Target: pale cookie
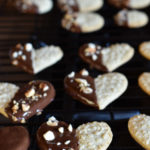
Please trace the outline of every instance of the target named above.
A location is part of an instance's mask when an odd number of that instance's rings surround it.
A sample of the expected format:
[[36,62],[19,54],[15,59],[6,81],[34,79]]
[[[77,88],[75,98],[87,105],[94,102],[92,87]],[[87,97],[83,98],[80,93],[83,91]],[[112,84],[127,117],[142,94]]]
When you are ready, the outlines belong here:
[[118,73],[109,73],[101,75],[95,78],[90,77],[88,71],[84,69],[85,70],[82,70],[78,73],[73,72],[66,76],[64,82],[65,88],[68,94],[72,96],[74,99],[78,100],[83,103],[90,106],[94,107],[100,110],[104,109],[105,107],[114,101],[123,94],[126,90],[128,85],[128,81],[126,77],[122,74]]
[[46,46],[39,49],[34,49],[32,45],[33,44],[28,43],[24,45],[18,44],[10,51],[10,55],[11,63],[16,66],[21,68],[27,72],[31,73],[32,74],[36,74],[48,67],[52,66],[53,65],[59,61],[63,56],[63,52],[60,47],[51,45],[52,46]]
[[146,41],[148,42],[144,42],[140,44],[139,49],[140,54],[146,58],[146,59],[150,60],[150,41]]
[[101,71],[110,72],[114,71],[116,69],[122,65],[126,63],[133,57],[134,53],[134,48],[132,47],[128,44],[124,43],[118,44],[114,44],[108,47],[102,47],[99,45],[92,43],[87,43],[89,44],[84,44],[79,50],[79,55],[83,61],[84,61],[90,65],[92,67],[97,69]]
[[79,126],[76,130],[76,135],[79,141],[79,150],[106,150],[109,146],[111,142],[113,137],[113,133],[112,133],[111,129],[107,123],[103,122],[98,122],[94,121],[96,122],[87,123]]
[[141,115],[137,115],[129,119],[128,126],[129,131],[131,135],[137,143],[138,143],[145,149],[149,150],[150,148],[150,116],[148,116],[144,114],[139,114]]
[[108,0],[109,3],[114,6],[118,8],[126,8],[137,9],[141,9],[149,6],[150,4],[150,0]]
[[72,12],[76,11],[83,12],[88,12],[95,11],[101,8],[102,8],[102,7],[104,3],[104,1],[102,0],[93,0],[95,1],[89,0],[58,0],[58,5],[61,10],[67,12]]
[[8,117],[5,111],[5,109],[11,100],[19,89],[19,87],[13,84],[9,83],[0,83],[0,113],[4,115],[6,117]]
[[145,72],[141,74],[138,80],[138,83],[140,87],[143,91],[149,95],[150,95],[150,73],[149,72]]
[[118,26],[122,26],[130,28],[139,28],[144,26],[148,24],[149,20],[148,16],[145,12],[134,10],[122,10],[120,11],[116,14],[114,18],[115,22]]
[[53,1],[51,0],[16,0],[12,2],[11,2],[17,10],[23,13],[28,13],[39,14],[43,14],[49,12],[53,7]]
[[81,33],[81,32],[84,33],[93,32],[101,29],[104,25],[104,18],[100,15],[96,13],[74,13],[70,14],[66,14],[62,20],[62,27],[72,32]]

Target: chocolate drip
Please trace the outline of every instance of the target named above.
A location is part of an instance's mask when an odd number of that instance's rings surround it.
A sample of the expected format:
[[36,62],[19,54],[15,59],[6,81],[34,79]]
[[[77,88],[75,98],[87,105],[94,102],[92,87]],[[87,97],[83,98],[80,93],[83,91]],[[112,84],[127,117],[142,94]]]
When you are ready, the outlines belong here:
[[102,56],[101,52],[102,48],[100,47],[98,46],[100,45],[95,45],[95,50],[94,54],[96,55],[97,59],[95,60],[92,59],[92,55],[87,56],[85,55],[85,51],[87,48],[91,48],[89,46],[89,44],[84,44],[79,50],[79,55],[83,60],[84,61],[88,63],[89,65],[90,63],[90,66],[97,69],[101,71],[108,72],[108,70],[104,64],[103,64],[102,60]]
[[32,74],[34,73],[32,63],[32,50],[28,51],[29,50],[26,50],[25,46],[21,45],[22,44],[17,44],[10,52],[10,56],[11,62],[12,64],[19,67],[23,69],[27,72],[31,73]]
[[112,5],[113,5],[118,8],[129,8],[130,6],[129,5],[129,1],[131,0],[108,0],[108,2]]
[[[84,76],[80,74],[82,73],[76,73],[74,77],[70,78],[69,76],[65,77],[64,83],[65,87],[66,90],[68,94],[72,96],[74,99],[78,100],[83,103],[87,105],[90,105],[94,107],[98,108],[97,99],[95,91],[95,88],[94,79],[88,75],[89,76]],[[90,87],[93,91],[91,93],[87,93],[82,90],[82,88],[78,82],[76,82],[76,79],[83,79],[87,81],[89,85],[89,89]],[[83,88],[84,90],[84,87]]]
[[[68,129],[68,124],[65,124],[67,123],[61,121],[60,123],[59,121],[57,126],[50,126],[46,124],[48,123],[43,123],[40,127],[37,132],[37,138],[38,144],[41,150],[63,150],[61,149],[70,150],[78,150],[78,141],[75,134],[76,134],[75,130],[74,128],[72,132],[71,133]],[[47,132],[50,131],[54,134],[54,140],[50,141],[45,140],[43,136],[46,132]],[[60,127],[63,127],[64,130],[63,133],[60,133],[59,130]],[[70,143],[69,144],[65,144],[66,141],[70,141]]]
[[25,123],[25,121],[34,115],[38,113],[44,109],[47,105],[53,101],[55,95],[55,91],[53,87],[49,82],[43,81],[32,81],[20,89],[16,94],[12,100],[9,104],[10,105],[6,108],[6,112],[11,120],[15,122],[18,122]]

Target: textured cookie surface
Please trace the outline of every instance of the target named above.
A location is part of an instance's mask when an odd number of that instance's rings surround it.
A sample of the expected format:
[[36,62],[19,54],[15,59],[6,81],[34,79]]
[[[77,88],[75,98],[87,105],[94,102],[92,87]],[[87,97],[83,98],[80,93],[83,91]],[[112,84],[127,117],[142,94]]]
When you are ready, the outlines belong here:
[[62,20],[62,27],[72,32],[78,32],[76,33],[84,32],[82,33],[92,32],[96,31],[100,29],[104,26],[104,21],[103,17],[96,13],[74,13],[70,14],[66,14]]
[[71,12],[77,11],[82,12],[86,12],[95,11],[101,8],[102,7],[104,2],[102,1],[104,0],[93,0],[95,1],[87,0],[58,0],[58,3],[59,7],[62,11]]
[[17,9],[21,12],[24,13],[42,14],[46,13],[52,9],[53,5],[53,1],[51,0],[16,0],[12,2],[14,6]]
[[33,116],[33,115],[41,113],[45,107],[53,101],[55,96],[55,90],[53,86],[49,82],[40,80],[36,80],[38,81],[34,81],[30,82],[24,86],[20,88],[13,98],[9,104],[5,109],[8,116],[13,122],[26,123],[26,120]]
[[122,26],[130,28],[137,28],[145,26],[148,23],[149,19],[146,13],[140,11],[132,10],[122,10],[116,14],[114,18],[116,23],[118,26]]
[[27,72],[31,73],[32,74],[36,74],[43,70],[44,69],[51,66],[60,60],[63,56],[63,52],[60,47],[55,46],[51,45],[52,46],[46,46],[39,49],[34,49],[32,45],[33,44],[28,43],[24,45],[18,44],[13,48],[11,49],[10,54],[11,63],[16,66],[20,67],[21,68]]
[[150,60],[150,41],[146,41],[148,42],[144,42],[140,44],[139,49],[140,54],[146,58],[146,59]]
[[89,75],[88,71],[84,70],[83,70],[78,73],[73,72],[66,77],[64,81],[66,92],[70,95],[75,99],[78,100],[83,103],[90,106],[95,107],[98,109],[103,109],[108,105],[115,100],[124,93],[127,88],[128,83],[127,79],[123,74],[117,73],[110,73],[98,76],[98,77],[94,79],[91,77]]
[[149,95],[150,95],[150,73],[149,72],[145,72],[141,74],[138,80],[138,83],[141,89]]
[[114,44],[109,47],[102,47],[93,43],[89,43],[82,46],[81,47],[79,50],[79,55],[82,59],[93,67],[99,70],[107,72],[110,72],[129,61],[133,56],[134,54],[134,48],[130,46],[131,45],[125,43],[119,44]]
[[113,135],[111,130],[109,126],[104,122],[93,122],[85,124],[79,126],[76,130],[76,134],[79,141],[79,150],[106,150],[110,144],[112,140]]
[[150,4],[150,0],[108,0],[109,3],[116,7],[121,8],[128,8],[137,9],[141,9],[149,6]]
[[150,116],[148,116],[144,114],[139,114],[141,115],[137,115],[129,119],[128,126],[129,131],[131,135],[135,140],[137,142],[142,146],[145,148],[143,149],[150,149],[150,137],[149,139],[150,135]]
[[75,133],[76,135],[75,128],[74,130],[71,124],[69,125],[66,123],[62,121],[58,121],[53,117],[51,117],[47,122],[42,124],[39,128],[37,132],[37,139],[39,147],[42,150],[78,150],[78,143]]
[[0,128],[0,136],[1,134],[0,143],[0,147],[1,145],[0,149],[3,150],[28,150],[28,149],[30,142],[28,131],[23,127],[21,126],[15,126],[11,127],[4,127]]
[[5,112],[5,108],[6,108],[8,104],[14,96],[19,89],[19,87],[13,84],[7,83],[0,83],[0,113],[7,117],[7,114]]

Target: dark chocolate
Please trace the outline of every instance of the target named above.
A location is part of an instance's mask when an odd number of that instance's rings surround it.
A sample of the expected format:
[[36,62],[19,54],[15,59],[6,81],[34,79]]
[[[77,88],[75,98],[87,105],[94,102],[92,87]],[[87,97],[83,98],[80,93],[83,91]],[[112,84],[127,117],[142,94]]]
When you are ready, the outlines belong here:
[[[78,100],[83,103],[87,105],[88,105],[98,108],[97,99],[95,91],[95,88],[94,79],[88,75],[82,75],[82,71],[79,73],[74,73],[76,74],[72,77],[69,77],[69,75],[65,77],[64,81],[64,85],[66,90],[68,94],[72,96],[74,99]],[[89,84],[88,86],[84,86],[84,82],[83,84],[78,82],[78,78],[80,82],[80,79],[83,80]],[[92,91],[88,93],[85,91],[86,87],[87,87],[92,90]]]
[[[62,149],[69,150],[78,150],[78,141],[76,136],[76,132],[75,129],[69,130],[69,125],[66,123],[61,121],[55,126],[51,125],[53,126],[46,124],[48,123],[43,123],[39,128],[37,132],[37,139],[38,145],[40,149],[41,150],[64,150]],[[53,136],[54,134],[54,138],[50,140],[45,139],[43,135],[49,131],[52,132]],[[60,128],[62,128],[63,129],[59,131]]]
[[10,119],[15,122],[25,123],[27,119],[28,119],[33,116],[33,115],[38,114],[50,103],[52,102],[55,96],[55,90],[53,86],[53,85],[46,81],[42,81],[38,80],[40,81],[34,81],[30,82],[26,85],[25,86],[20,88],[20,89],[15,95],[11,102],[9,104],[5,111]]
[[27,150],[30,144],[30,140],[28,132],[25,127],[19,126],[14,126],[10,127],[4,127],[0,128],[0,137],[1,135],[0,142],[0,149],[3,150]]
[[109,3],[114,6],[118,8],[129,8],[129,1],[131,0],[108,0]]
[[58,6],[62,11],[69,12],[69,13],[72,12],[78,12],[79,11],[79,7],[77,1],[78,0],[58,0]]
[[29,50],[26,48],[27,44],[23,46],[22,44],[18,44],[13,48],[11,49],[10,54],[11,63],[16,66],[17,66],[22,69],[26,71],[27,72],[31,73],[32,74],[34,73],[32,63],[32,49],[29,49]]
[[[103,65],[102,60],[102,55],[101,53],[102,47],[101,47],[98,45],[92,43],[93,46],[94,44],[95,48],[92,48],[88,45],[90,44],[85,44],[82,46],[81,47],[79,50],[79,55],[83,61],[84,61],[89,64],[92,68],[95,68],[101,71],[108,72],[108,69]],[[87,52],[85,51],[89,50],[89,55],[86,55]],[[96,59],[91,58],[94,57],[91,55],[95,55]]]

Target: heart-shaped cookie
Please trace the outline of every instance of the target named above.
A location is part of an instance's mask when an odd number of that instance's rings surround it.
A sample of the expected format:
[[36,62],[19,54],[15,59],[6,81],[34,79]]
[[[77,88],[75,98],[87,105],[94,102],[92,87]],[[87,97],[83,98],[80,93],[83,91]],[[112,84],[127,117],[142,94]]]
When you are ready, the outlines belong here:
[[107,123],[103,122],[98,122],[94,121],[96,122],[92,122],[81,125],[76,129],[76,135],[79,141],[79,150],[106,150],[110,144],[112,140],[113,136],[111,129]]
[[140,87],[143,91],[149,95],[150,95],[150,73],[149,72],[145,72],[143,73],[139,76],[138,83]]
[[27,150],[30,144],[30,141],[29,134],[26,128],[25,128],[21,126],[14,126],[12,127],[4,127],[0,128],[0,136],[1,134],[0,143],[0,149],[3,150]]
[[78,73],[73,72],[66,76],[64,82],[65,88],[68,94],[70,94],[73,98],[78,100],[83,103],[91,106],[101,110],[105,108],[108,105],[115,100],[124,93],[127,88],[128,84],[127,78],[122,74],[118,73],[109,73],[102,75],[100,75],[94,79],[93,78],[89,76],[89,74],[87,70],[83,70]]
[[51,117],[47,122],[42,124],[39,128],[37,132],[37,139],[40,150],[78,150],[78,142],[76,136],[76,132],[73,128],[71,124],[69,125],[66,123],[62,121],[58,121],[53,117]]
[[5,109],[6,112],[8,116],[12,121],[16,122],[25,123],[27,119],[28,119],[34,115],[37,114],[41,113],[44,108],[50,103],[52,102],[55,96],[55,90],[53,86],[53,85],[46,81],[42,81],[38,80],[39,81],[34,81],[30,82],[24,86],[20,88],[11,101]]
[[32,45],[33,44],[28,43],[24,45],[18,44],[10,51],[10,56],[11,62],[12,64],[21,68],[27,72],[31,73],[32,74],[36,74],[43,70],[44,69],[50,66],[51,66],[61,59],[63,57],[63,53],[60,47],[52,46],[54,45],[48,46],[43,47],[39,49],[37,49],[35,50]]
[[148,42],[144,42],[140,44],[139,49],[140,54],[146,58],[146,59],[150,60],[150,41],[146,41]]
[[133,48],[129,45],[124,43],[120,44],[116,44],[112,45],[109,47],[102,47],[93,43],[88,43],[90,44],[84,44],[79,50],[79,55],[83,61],[84,61],[89,64],[93,67],[99,70],[107,72],[110,72],[116,69],[127,62],[133,57],[134,53],[134,48]]
[[18,90],[20,88],[14,84],[8,83],[0,83],[0,113],[3,114],[6,118],[7,116],[7,115],[5,111],[5,107],[6,108],[8,104],[14,96]]
[[149,139],[150,135],[150,116],[148,116],[144,114],[139,114],[141,115],[137,115],[129,119],[128,126],[129,131],[131,135],[137,143],[138,143],[146,149],[149,150],[150,148],[150,137]]

